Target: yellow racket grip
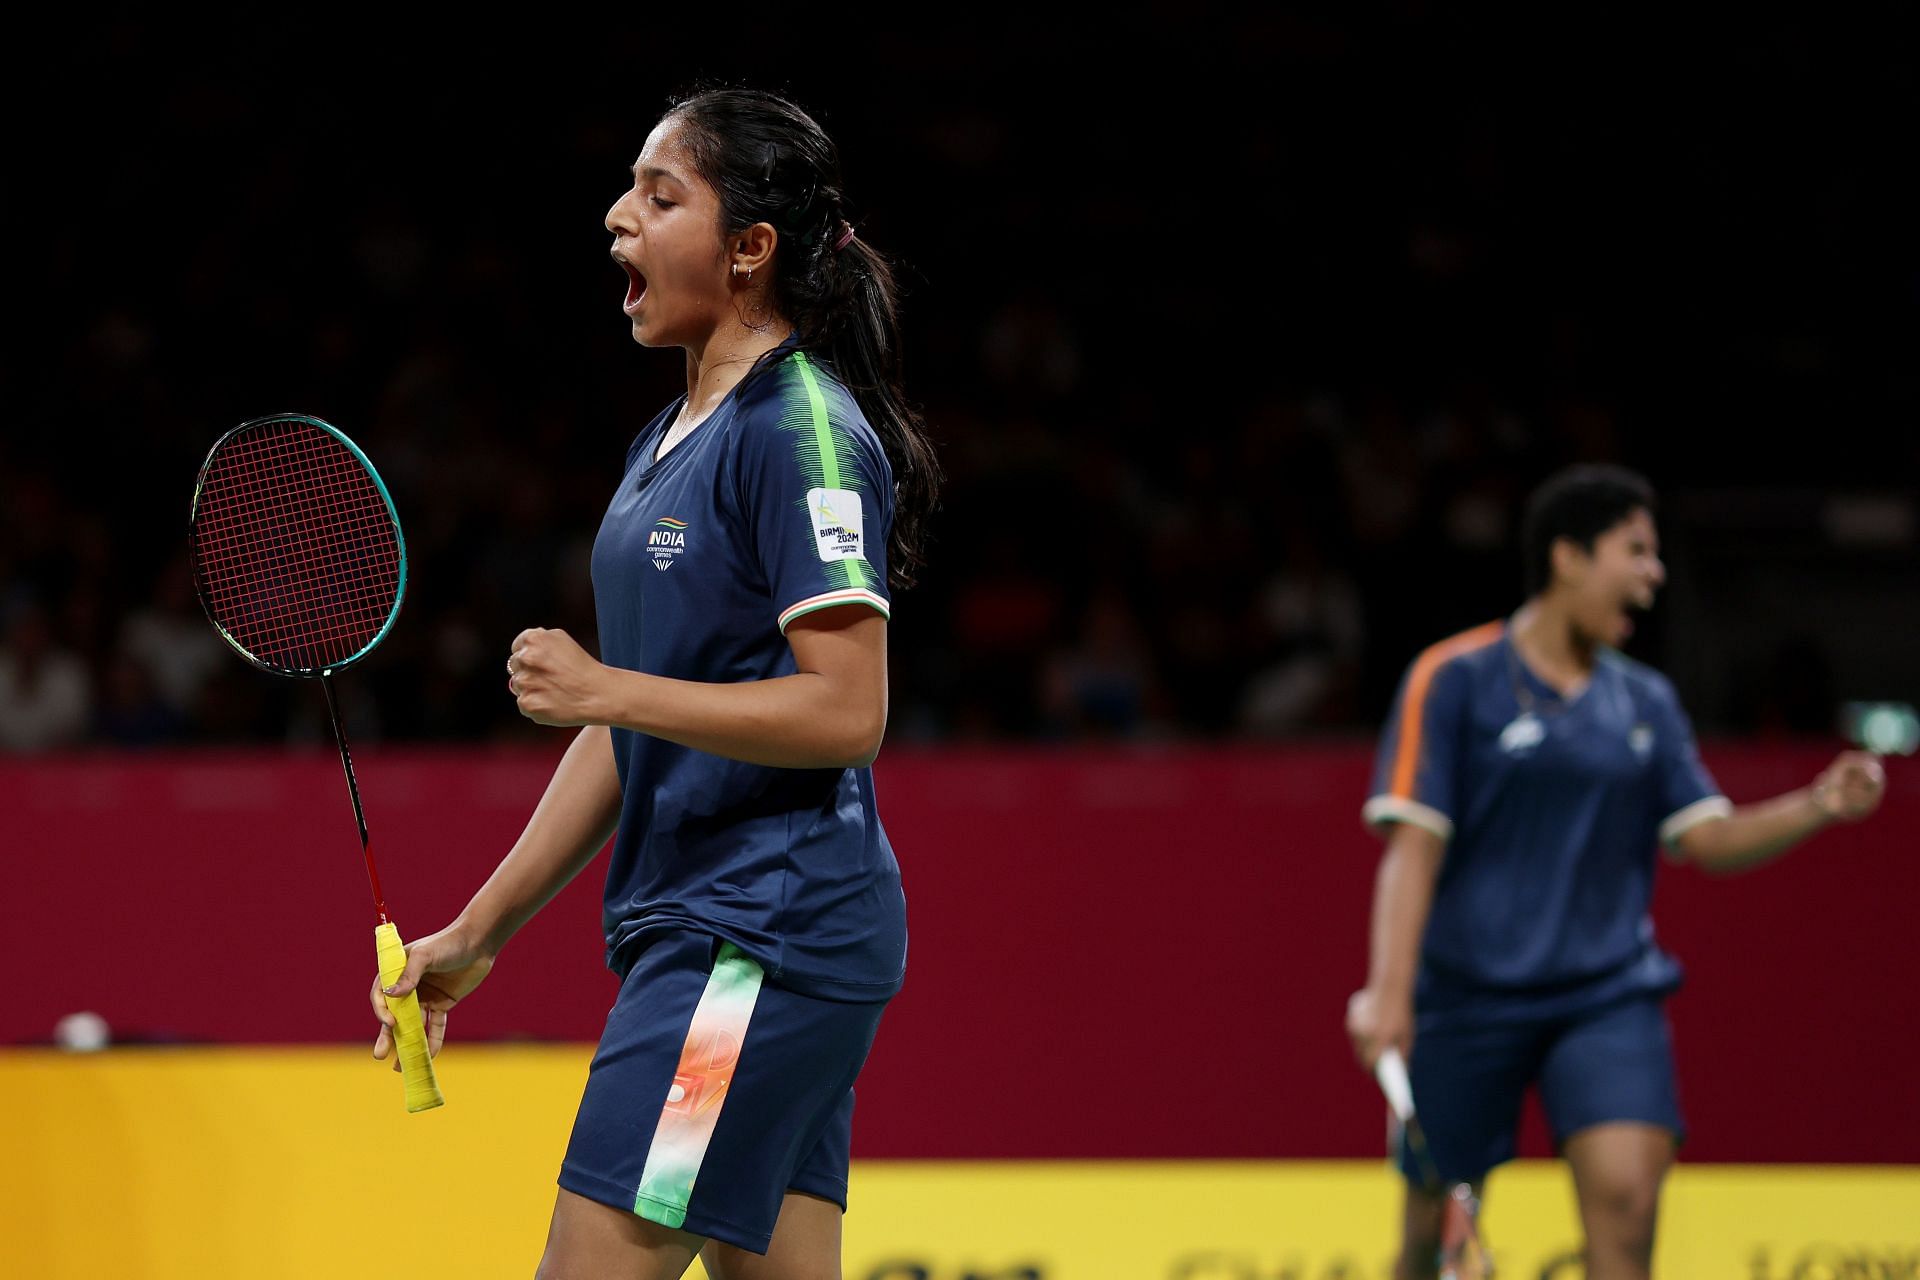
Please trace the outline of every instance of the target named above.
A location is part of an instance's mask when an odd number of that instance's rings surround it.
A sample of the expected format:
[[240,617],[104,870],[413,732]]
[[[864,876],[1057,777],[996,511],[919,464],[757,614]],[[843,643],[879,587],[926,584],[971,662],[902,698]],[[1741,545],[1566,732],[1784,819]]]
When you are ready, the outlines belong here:
[[[411,1113],[428,1110],[443,1105],[445,1100],[438,1085],[428,1048],[421,1011],[416,993],[410,992],[402,998],[383,997],[395,1020],[394,1037],[403,1077],[406,1110]],[[390,986],[403,975],[406,962],[405,950],[395,924],[386,923],[376,926],[375,935],[381,986]]]

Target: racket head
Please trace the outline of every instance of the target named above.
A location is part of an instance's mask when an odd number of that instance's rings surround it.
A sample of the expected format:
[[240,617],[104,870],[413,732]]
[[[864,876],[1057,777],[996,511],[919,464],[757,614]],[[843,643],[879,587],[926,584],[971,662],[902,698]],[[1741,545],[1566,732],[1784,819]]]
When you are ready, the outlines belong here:
[[308,414],[282,413],[249,420],[228,431],[211,448],[196,480],[188,527],[195,586],[204,611],[227,644],[256,667],[281,675],[312,679],[333,674],[363,659],[387,636],[399,614],[407,582],[407,560],[400,522],[389,492],[366,454],[331,423]]

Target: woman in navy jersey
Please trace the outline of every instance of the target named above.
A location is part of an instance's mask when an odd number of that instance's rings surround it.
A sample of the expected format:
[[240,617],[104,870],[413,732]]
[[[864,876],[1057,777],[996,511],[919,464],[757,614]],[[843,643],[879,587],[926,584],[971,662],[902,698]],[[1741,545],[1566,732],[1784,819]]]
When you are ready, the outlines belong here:
[[[1665,579],[1653,519],[1654,495],[1642,477],[1615,467],[1577,467],[1553,477],[1530,498],[1524,533],[1529,600],[1513,615],[1432,646],[1411,665],[1381,744],[1365,820],[1388,841],[1376,882],[1367,985],[1350,1000],[1346,1028],[1365,1067],[1391,1046],[1408,1056],[1416,1106],[1441,1178],[1479,1186],[1490,1168],[1511,1158],[1522,1093],[1537,1084],[1558,1148],[1571,1166],[1586,1237],[1586,1273],[1595,1278],[1649,1275],[1660,1186],[1682,1133],[1663,999],[1680,983],[1679,965],[1656,944],[1648,914],[1657,849],[1713,872],[1737,871],[1775,857],[1832,822],[1860,820],[1877,808],[1885,780],[1876,756],[1844,752],[1807,788],[1738,808],[1722,795],[1698,758],[1689,721],[1666,678],[1617,652]],[[1400,1276],[1433,1275],[1444,1206],[1402,1151],[1409,1186]]]
[[449,1011],[481,982],[509,937],[614,838],[603,903],[608,964],[622,978],[563,1163],[541,1276],[678,1277],[697,1253],[721,1280],[838,1275],[855,1077],[904,972],[907,936],[899,870],[878,816],[870,768],[887,720],[886,639],[892,588],[910,583],[939,476],[933,452],[900,390],[895,288],[886,262],[849,224],[836,147],[795,105],[766,93],[716,89],[674,103],[651,133],[605,223],[628,288],[623,307],[636,343],[683,351],[688,389],[633,438],[591,560],[601,658],[559,630],[527,629],[512,642],[507,685],[524,715],[543,724],[581,726],[522,836],[453,924],[414,943],[395,996],[417,986],[436,1049]]

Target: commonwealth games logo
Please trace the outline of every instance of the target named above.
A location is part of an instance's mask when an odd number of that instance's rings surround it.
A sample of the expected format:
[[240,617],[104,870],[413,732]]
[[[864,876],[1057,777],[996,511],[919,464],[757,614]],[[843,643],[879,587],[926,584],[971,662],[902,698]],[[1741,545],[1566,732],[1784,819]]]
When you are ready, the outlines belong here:
[[668,570],[676,559],[685,552],[687,523],[674,517],[662,517],[648,533],[647,552],[657,570]]

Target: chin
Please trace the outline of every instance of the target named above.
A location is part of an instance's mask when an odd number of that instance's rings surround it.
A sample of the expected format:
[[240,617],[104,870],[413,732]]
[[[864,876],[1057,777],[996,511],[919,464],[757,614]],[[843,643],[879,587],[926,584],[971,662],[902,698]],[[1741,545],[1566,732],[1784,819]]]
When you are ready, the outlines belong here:
[[693,339],[691,335],[697,331],[684,319],[656,312],[635,315],[631,319],[631,331],[634,342],[644,347],[659,349],[688,347]]
[[1617,616],[1603,619],[1577,620],[1573,623],[1573,634],[1577,643],[1586,649],[1611,648],[1616,649],[1623,646],[1631,631]]

